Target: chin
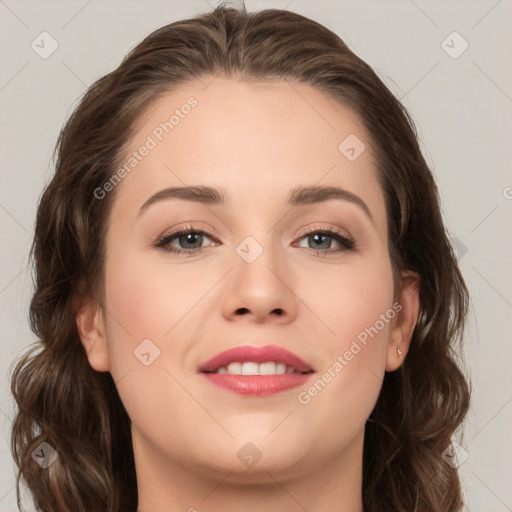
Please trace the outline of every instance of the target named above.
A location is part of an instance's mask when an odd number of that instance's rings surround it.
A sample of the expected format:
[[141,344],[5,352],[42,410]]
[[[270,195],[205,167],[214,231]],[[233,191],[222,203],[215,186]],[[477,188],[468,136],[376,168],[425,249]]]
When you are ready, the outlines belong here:
[[[288,436],[288,442],[283,444],[282,440],[271,439],[272,435],[266,439],[260,434],[249,441],[249,437],[231,439],[223,444],[216,444],[216,450],[209,449],[201,451],[202,457],[198,463],[210,477],[212,473],[230,474],[229,479],[232,483],[246,484],[268,483],[272,476],[279,476],[280,481],[308,473],[315,464],[308,455],[305,441]],[[311,447],[311,454],[316,451]]]

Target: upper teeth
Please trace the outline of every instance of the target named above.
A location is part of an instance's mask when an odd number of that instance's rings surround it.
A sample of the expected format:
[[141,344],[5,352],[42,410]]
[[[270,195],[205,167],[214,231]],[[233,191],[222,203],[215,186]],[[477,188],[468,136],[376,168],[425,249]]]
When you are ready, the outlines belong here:
[[262,363],[250,362],[233,362],[226,366],[219,367],[215,373],[224,373],[240,375],[269,375],[291,373],[299,373],[292,367],[287,367],[285,363],[266,362]]

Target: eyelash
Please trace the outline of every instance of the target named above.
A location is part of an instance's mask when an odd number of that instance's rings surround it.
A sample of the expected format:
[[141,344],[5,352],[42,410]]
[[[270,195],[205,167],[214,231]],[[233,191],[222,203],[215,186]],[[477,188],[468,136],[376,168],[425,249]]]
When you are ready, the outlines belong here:
[[[160,236],[152,246],[156,248],[168,253],[184,254],[191,256],[206,248],[205,247],[190,249],[182,249],[170,246],[170,242],[181,235],[192,234],[198,234],[213,238],[210,234],[201,229],[197,229],[190,225],[178,229],[171,233]],[[311,251],[316,255],[321,257],[325,257],[329,254],[347,252],[355,250],[356,244],[353,239],[340,231],[331,228],[325,229],[317,227],[302,234],[299,238],[299,240],[311,234],[322,234],[330,237],[339,242],[342,247],[338,249],[332,250],[307,249]]]

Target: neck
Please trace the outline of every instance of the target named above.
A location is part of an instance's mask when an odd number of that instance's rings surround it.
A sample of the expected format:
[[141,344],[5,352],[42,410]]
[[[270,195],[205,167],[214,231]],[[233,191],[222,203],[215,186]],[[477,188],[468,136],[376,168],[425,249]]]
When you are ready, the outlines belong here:
[[137,512],[212,512],[220,510],[224,512],[258,512],[270,510],[284,512],[333,512],[363,512],[361,495],[362,483],[362,464],[363,430],[349,446],[312,470],[301,468],[289,468],[281,470],[255,466],[250,473],[224,470],[212,467],[187,467],[174,463],[149,446],[134,432],[133,438],[139,502]]

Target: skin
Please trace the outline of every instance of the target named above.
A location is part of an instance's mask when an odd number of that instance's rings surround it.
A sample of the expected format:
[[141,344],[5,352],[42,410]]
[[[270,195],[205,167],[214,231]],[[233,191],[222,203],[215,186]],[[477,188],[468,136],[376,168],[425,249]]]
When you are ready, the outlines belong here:
[[[77,314],[77,325],[92,369],[111,372],[131,420],[139,496],[139,511],[315,511],[361,512],[362,452],[365,423],[376,402],[385,372],[396,370],[404,361],[418,314],[418,275],[405,273],[402,289],[394,290],[388,247],[385,205],[367,135],[353,113],[310,86],[279,81],[263,85],[218,76],[212,83],[192,82],[155,101],[142,118],[127,153],[141,147],[152,130],[193,95],[199,103],[116,187],[114,204],[108,224],[104,310],[92,299]],[[245,344],[265,345],[271,343],[287,348],[309,363],[317,372],[307,385],[264,398],[238,395],[212,385],[196,371],[199,365],[223,350]],[[375,323],[397,300],[403,309],[379,331],[307,405],[298,402],[298,393],[305,390],[350,348],[357,335]],[[221,207],[174,199],[156,202],[138,216],[138,210],[154,193],[168,186],[205,185],[227,189],[232,203]],[[286,204],[289,191],[299,185],[330,185],[342,187],[360,197],[370,209],[373,222],[356,203],[334,200],[292,208]],[[201,252],[191,256],[169,253],[153,246],[158,237],[188,224],[207,232]],[[356,241],[356,250],[333,253],[340,245],[335,239],[319,245],[325,256],[315,254],[315,242],[303,232],[318,227],[316,232],[337,227]],[[355,161],[349,161],[337,148],[348,134],[356,134],[367,148]],[[146,367],[134,356],[134,350],[147,337],[159,348],[161,355]],[[249,265],[235,249],[249,235],[264,249],[261,255]],[[261,451],[261,459],[249,469],[241,462],[236,453],[250,441]],[[172,245],[185,250],[192,245],[176,237]]]

